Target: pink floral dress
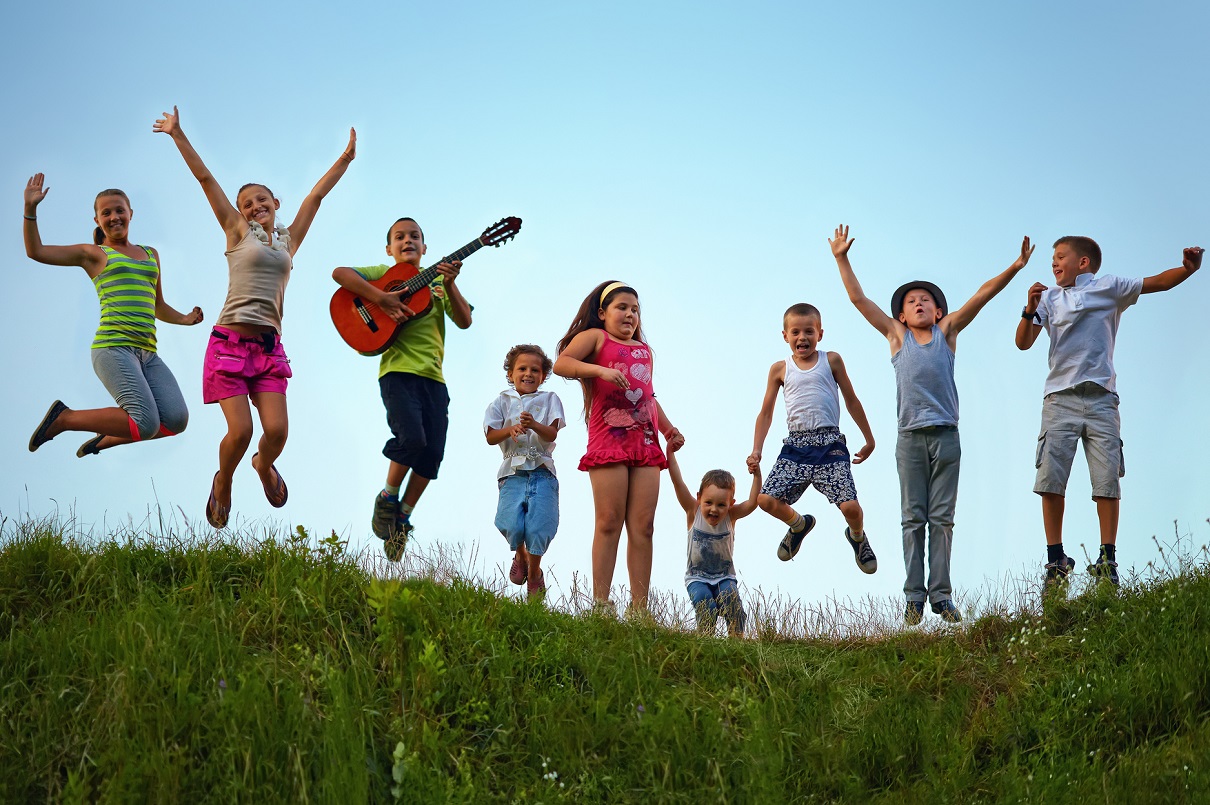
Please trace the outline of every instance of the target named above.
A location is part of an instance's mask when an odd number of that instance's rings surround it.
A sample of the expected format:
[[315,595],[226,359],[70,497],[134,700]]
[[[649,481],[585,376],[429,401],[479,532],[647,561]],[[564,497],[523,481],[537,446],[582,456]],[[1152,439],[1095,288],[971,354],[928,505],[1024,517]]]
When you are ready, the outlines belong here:
[[588,439],[587,452],[580,461],[579,470],[585,470],[611,465],[667,467],[667,461],[658,441],[659,426],[657,406],[652,387],[652,359],[650,349],[643,342],[622,343],[605,333],[605,340],[593,362],[598,365],[619,370],[626,374],[630,385],[628,389],[623,389],[613,383],[597,378],[592,379],[592,399],[588,422]]

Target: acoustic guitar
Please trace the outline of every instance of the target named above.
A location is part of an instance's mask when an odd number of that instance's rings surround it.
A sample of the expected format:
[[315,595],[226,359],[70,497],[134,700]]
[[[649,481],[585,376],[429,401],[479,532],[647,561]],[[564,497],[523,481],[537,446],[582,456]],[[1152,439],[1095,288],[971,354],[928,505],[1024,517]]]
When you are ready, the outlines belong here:
[[[342,287],[333,294],[330,304],[330,314],[337,331],[348,345],[363,355],[371,356],[383,353],[401,336],[406,337],[405,331],[408,323],[428,313],[434,303],[429,285],[439,274],[434,266],[421,270],[408,263],[398,263],[377,280],[370,281],[371,285],[386,292],[399,294],[401,302],[413,313],[412,317],[402,322],[396,322],[375,304]],[[438,263],[463,260],[484,246],[498,247],[516,235],[521,227],[521,218],[507,217],[486,228],[480,236],[453,253],[440,259]]]

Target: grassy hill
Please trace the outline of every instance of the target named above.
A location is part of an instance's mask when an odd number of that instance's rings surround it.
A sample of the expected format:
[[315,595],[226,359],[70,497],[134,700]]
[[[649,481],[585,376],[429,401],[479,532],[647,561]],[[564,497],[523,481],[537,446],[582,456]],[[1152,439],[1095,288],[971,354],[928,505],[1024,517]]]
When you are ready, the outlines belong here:
[[683,629],[567,613],[509,600],[466,581],[381,579],[333,538],[245,536],[222,543],[123,533],[98,541],[77,541],[56,524],[9,520],[0,529],[0,801],[7,802],[735,802],[1201,802],[1210,798],[1210,581],[1204,565],[1181,564],[1117,591],[1102,586],[1030,611],[982,617],[953,631],[898,631],[790,640],[765,627],[754,640],[702,638]]

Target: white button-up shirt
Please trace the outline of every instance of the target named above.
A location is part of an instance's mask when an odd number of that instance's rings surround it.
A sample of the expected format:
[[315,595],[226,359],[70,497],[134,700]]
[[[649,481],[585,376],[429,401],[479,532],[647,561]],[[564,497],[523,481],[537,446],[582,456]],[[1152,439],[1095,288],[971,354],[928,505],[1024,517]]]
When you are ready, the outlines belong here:
[[1037,319],[1046,330],[1051,340],[1049,352],[1049,371],[1043,395],[1071,388],[1083,382],[1091,381],[1111,392],[1116,392],[1116,374],[1112,363],[1116,335],[1123,311],[1138,300],[1142,287],[1142,279],[1085,273],[1077,275],[1074,287],[1051,287],[1043,292],[1037,310]]
[[[537,422],[543,425],[550,425],[557,420],[559,430],[565,426],[565,417],[561,401],[554,392],[538,391],[532,394],[521,395],[514,389],[510,388],[501,393],[486,410],[484,421],[484,430],[508,427],[518,424],[522,411],[530,413]],[[552,455],[555,446],[554,442],[548,442],[531,430],[518,437],[508,437],[498,444],[503,453],[504,460],[497,474],[497,480],[512,475],[518,470],[530,471],[544,466],[554,475],[556,471]]]

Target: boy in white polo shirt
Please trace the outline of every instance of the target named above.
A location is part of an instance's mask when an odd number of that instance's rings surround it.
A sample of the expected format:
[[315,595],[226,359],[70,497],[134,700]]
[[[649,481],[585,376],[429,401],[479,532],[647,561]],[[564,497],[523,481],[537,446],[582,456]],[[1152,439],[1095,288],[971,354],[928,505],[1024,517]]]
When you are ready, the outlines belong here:
[[1035,283],[1029,290],[1014,341],[1020,350],[1029,350],[1044,327],[1051,339],[1048,358],[1050,370],[1045,384],[1041,427],[1036,454],[1037,473],[1034,491],[1042,497],[1043,522],[1048,548],[1046,584],[1064,581],[1076,564],[1064,551],[1062,543],[1064,496],[1077,442],[1082,439],[1092,481],[1092,497],[1096,504],[1102,545],[1097,560],[1087,570],[1118,585],[1116,546],[1121,478],[1124,474],[1116,377],[1112,360],[1116,334],[1122,313],[1143,294],[1171,290],[1199,269],[1204,251],[1199,247],[1184,248],[1182,265],[1142,279],[1096,276],[1101,264],[1101,249],[1090,237],[1068,236],[1056,240],[1052,268],[1058,287]]

